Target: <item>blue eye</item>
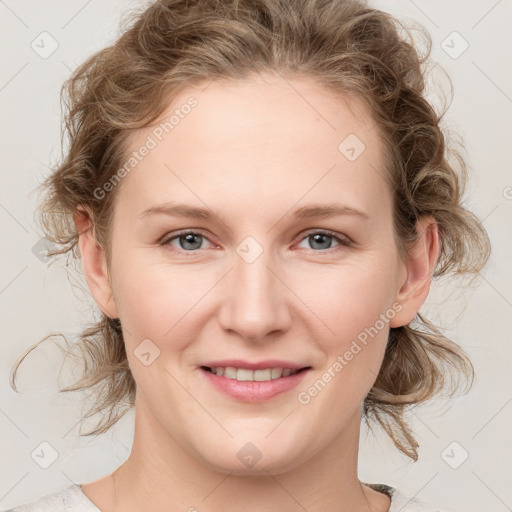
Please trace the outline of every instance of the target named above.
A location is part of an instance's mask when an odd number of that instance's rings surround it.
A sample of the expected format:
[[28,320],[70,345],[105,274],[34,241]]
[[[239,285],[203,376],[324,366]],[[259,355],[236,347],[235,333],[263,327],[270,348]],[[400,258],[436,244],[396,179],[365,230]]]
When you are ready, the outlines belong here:
[[185,231],[168,239],[164,241],[161,245],[172,245],[171,242],[177,240],[179,244],[178,248],[185,252],[192,252],[197,250],[201,248],[202,242],[207,239],[200,233],[192,231]]
[[[200,232],[189,230],[185,230],[166,239],[159,244],[162,246],[172,246],[182,253],[193,253],[205,247],[202,247],[204,241],[208,241],[208,238]],[[324,252],[332,248],[332,241],[336,240],[338,244],[334,248],[341,246],[351,246],[351,241],[346,237],[337,235],[336,233],[324,230],[318,230],[310,232],[301,238],[301,242],[304,240],[309,240],[309,248],[317,252]],[[178,247],[171,242],[178,241]]]
[[319,251],[323,251],[333,248],[331,247],[325,247],[331,245],[333,240],[337,241],[339,245],[346,246],[351,245],[347,238],[343,238],[336,235],[336,234],[329,231],[314,231],[306,235],[302,240],[309,240],[309,248],[314,249],[318,249]]

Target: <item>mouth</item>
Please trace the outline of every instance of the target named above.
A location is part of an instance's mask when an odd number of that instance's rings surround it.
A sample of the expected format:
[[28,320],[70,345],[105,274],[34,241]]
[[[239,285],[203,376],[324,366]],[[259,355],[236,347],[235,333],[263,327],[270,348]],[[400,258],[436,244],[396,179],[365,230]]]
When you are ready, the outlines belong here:
[[265,401],[291,390],[297,386],[308,372],[312,370],[311,366],[292,368],[282,366],[278,367],[243,368],[232,366],[209,366],[203,365],[199,367],[201,373],[213,389],[239,401],[252,403]]
[[295,375],[311,368],[310,366],[297,369],[276,367],[252,370],[247,368],[225,367],[220,366],[218,367],[200,366],[202,370],[207,371],[215,375],[224,377],[227,379],[236,380],[240,382],[265,382],[284,378]]

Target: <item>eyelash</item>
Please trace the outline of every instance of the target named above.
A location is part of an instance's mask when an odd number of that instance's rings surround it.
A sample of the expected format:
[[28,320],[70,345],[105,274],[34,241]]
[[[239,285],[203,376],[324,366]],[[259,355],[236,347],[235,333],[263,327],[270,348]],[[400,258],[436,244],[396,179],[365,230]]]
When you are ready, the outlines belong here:
[[[352,241],[346,237],[340,237],[337,233],[327,230],[312,230],[305,233],[299,241],[300,242],[307,238],[317,234],[331,236],[339,242],[340,246],[349,247],[352,245]],[[163,247],[169,246],[172,241],[188,234],[200,235],[207,240],[209,240],[207,236],[200,230],[184,230],[172,234],[172,236],[164,239],[164,240],[158,244]],[[339,247],[334,247],[334,248],[323,250],[318,250],[310,249],[311,252],[322,254],[330,254]],[[194,255],[198,253],[201,249],[187,251],[174,249],[178,254],[187,254]]]

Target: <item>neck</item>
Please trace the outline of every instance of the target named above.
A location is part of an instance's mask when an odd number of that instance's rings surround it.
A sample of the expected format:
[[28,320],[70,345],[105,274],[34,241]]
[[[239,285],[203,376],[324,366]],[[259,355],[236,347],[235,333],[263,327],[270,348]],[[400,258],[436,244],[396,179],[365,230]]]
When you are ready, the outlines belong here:
[[237,476],[228,470],[223,473],[209,467],[190,454],[165,431],[162,426],[143,404],[138,404],[136,410],[134,443],[129,459],[113,473],[115,487],[114,510],[127,512],[144,509],[158,511],[181,510],[207,512],[237,512],[242,508],[248,512],[291,512],[300,509],[315,512],[334,510],[338,512],[384,510],[384,499],[389,505],[389,499],[361,485],[357,476],[357,463],[361,414],[354,415],[344,431],[319,453],[285,472],[274,474],[268,472],[252,476]]

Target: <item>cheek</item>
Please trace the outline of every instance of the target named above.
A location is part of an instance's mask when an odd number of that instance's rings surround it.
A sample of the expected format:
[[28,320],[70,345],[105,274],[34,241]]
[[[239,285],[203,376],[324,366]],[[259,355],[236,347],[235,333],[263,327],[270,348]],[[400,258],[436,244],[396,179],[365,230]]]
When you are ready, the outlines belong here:
[[337,432],[340,424],[345,424],[357,410],[375,382],[383,360],[389,332],[389,322],[398,311],[393,305],[392,287],[393,283],[389,272],[376,270],[370,274],[366,267],[352,267],[349,272],[340,272],[339,277],[325,282],[325,294],[317,294],[316,310],[322,312],[322,320],[329,330],[323,325],[318,326],[316,339],[325,355],[324,363],[319,370],[299,391],[297,398],[299,403],[313,416],[323,416],[327,408],[330,412],[327,430],[333,435]]
[[311,310],[319,312],[322,322],[317,329],[315,338],[321,345],[321,349],[325,355],[325,361],[314,381],[309,383],[307,388],[302,388],[298,401],[302,404],[315,403],[314,408],[330,407],[336,410],[334,425],[346,415],[356,410],[371,388],[379,372],[384,355],[389,333],[389,322],[398,310],[393,305],[394,276],[391,261],[380,257],[379,262],[366,260],[334,272],[317,281],[318,287],[310,288]]
[[393,292],[395,285],[391,261],[383,258],[372,262],[369,258],[337,269],[329,268],[316,273],[306,281],[297,279],[293,284],[294,291],[319,320],[314,323],[318,325],[317,334],[321,331],[327,334],[318,337],[329,345],[330,351],[344,349],[353,339],[364,338],[364,334],[370,330],[376,338],[374,327],[379,331],[386,331],[388,321],[381,322],[382,314],[388,319],[394,314],[392,306],[394,296]]
[[[279,271],[286,286],[272,288],[272,293],[281,290],[283,299],[289,306],[291,314],[298,317],[298,325],[310,329],[328,352],[343,350],[346,345],[376,324],[380,316],[391,306],[394,282],[390,255],[373,253],[353,258],[335,266],[326,264],[289,266]],[[145,251],[138,255],[116,263],[116,303],[126,332],[135,334],[132,344],[145,338],[154,339],[155,343],[163,345],[165,340],[173,339],[173,349],[183,348],[187,343],[186,336],[193,337],[193,330],[202,326],[201,317],[216,314],[224,296],[230,296],[236,301],[236,295],[228,293],[229,280],[222,282],[225,268],[187,264],[148,264]]]
[[215,270],[211,267],[200,268],[191,264],[176,264],[148,263],[149,258],[146,251],[140,251],[140,255],[128,259],[117,267],[117,284],[116,289],[120,300],[116,301],[124,332],[126,349],[131,355],[130,365],[137,380],[139,363],[135,358],[143,341],[149,339],[156,347],[153,351],[166,356],[156,359],[150,369],[157,370],[188,367],[194,363],[194,348],[208,319],[217,312],[218,303],[211,301],[223,296],[222,289],[216,288],[225,270]]
[[143,260],[132,260],[129,264],[122,264],[117,267],[116,289],[117,293],[116,303],[124,327],[132,344],[146,338],[152,339],[158,346],[164,338],[174,337],[176,331],[182,329],[194,315],[193,310],[194,305],[207,289],[189,272],[186,276],[183,271],[161,266],[149,264]]

